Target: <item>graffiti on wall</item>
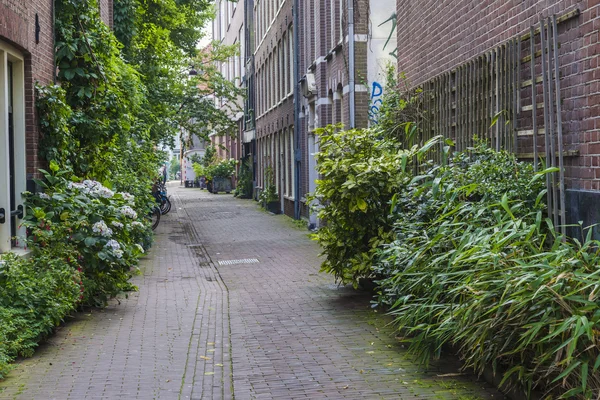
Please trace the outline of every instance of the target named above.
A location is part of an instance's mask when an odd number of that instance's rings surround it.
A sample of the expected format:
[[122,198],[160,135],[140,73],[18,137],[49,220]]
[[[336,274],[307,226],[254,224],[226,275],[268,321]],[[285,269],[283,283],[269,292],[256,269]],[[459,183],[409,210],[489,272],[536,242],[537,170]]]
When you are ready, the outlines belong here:
[[371,125],[378,123],[380,109],[383,104],[383,97],[385,92],[386,82],[386,72],[389,65],[396,65],[397,59],[397,25],[396,4],[396,0],[370,0],[369,36],[368,40],[367,69],[368,89],[370,93],[369,116],[369,120]]
[[374,124],[378,124],[380,108],[383,103],[383,86],[378,82],[373,82],[370,89],[371,94],[370,95],[370,102],[368,116],[369,114],[369,120]]
[[380,27],[384,25],[391,25],[387,28],[389,29],[389,34],[387,39],[383,47],[384,51],[385,49],[391,52],[387,53],[397,59],[397,46],[389,47],[388,46],[393,36],[396,32],[397,26],[397,15],[395,12],[386,20],[377,26]]

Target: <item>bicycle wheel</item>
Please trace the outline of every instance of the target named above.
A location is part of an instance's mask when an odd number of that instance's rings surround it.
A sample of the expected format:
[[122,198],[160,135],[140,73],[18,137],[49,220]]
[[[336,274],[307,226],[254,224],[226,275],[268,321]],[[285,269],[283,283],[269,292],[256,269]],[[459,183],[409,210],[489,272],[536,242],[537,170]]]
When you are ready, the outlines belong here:
[[152,216],[151,214],[152,220],[152,227],[151,225],[152,230],[155,230],[157,226],[158,226],[160,221],[161,211],[159,207],[158,206],[154,206],[152,210]]
[[164,215],[168,213],[170,211],[171,207],[171,203],[169,199],[168,198],[164,198],[161,205],[161,213]]

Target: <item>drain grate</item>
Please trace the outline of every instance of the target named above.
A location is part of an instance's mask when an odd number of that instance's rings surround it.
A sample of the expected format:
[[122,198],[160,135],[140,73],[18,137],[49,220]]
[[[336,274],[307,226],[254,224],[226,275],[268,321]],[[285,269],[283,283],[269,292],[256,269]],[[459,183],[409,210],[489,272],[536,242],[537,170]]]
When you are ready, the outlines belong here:
[[219,266],[220,265],[231,265],[244,264],[248,264],[259,263],[258,259],[253,258],[252,259],[248,259],[228,260],[224,260],[218,261]]

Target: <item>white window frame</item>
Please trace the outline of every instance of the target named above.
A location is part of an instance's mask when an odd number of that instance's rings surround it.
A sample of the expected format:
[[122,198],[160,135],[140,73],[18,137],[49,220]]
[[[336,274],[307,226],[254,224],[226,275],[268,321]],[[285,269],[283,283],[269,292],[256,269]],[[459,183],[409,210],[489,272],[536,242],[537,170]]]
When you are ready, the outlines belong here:
[[289,145],[290,153],[291,169],[291,173],[290,186],[289,192],[291,195],[291,199],[295,200],[296,193],[295,192],[295,175],[294,170],[295,166],[294,155],[294,127],[290,127],[289,132]]
[[289,165],[288,144],[288,133],[287,129],[283,129],[283,151],[284,173],[284,182],[283,180],[284,188],[284,194],[286,197],[289,196],[288,184],[289,180]]
[[[9,190],[0,190],[0,208],[5,209],[5,222],[0,225],[0,253],[23,248],[25,244],[23,240],[17,240],[17,246],[13,247],[11,243],[12,236],[11,231],[13,220],[10,215],[11,208],[10,201],[10,172],[9,149],[9,116],[8,63],[12,63],[12,102],[14,150],[15,196],[15,206],[24,205],[24,198],[22,194],[26,189],[26,156],[25,99],[25,87],[24,58],[20,51],[0,40],[0,112],[2,116],[0,120],[0,188]],[[23,220],[15,217],[16,233],[17,238],[24,238],[26,233],[25,228],[20,226]]]
[[293,30],[293,26],[288,31],[288,43],[289,61],[288,59],[289,65],[289,87],[288,94],[292,94],[294,89],[294,61]]

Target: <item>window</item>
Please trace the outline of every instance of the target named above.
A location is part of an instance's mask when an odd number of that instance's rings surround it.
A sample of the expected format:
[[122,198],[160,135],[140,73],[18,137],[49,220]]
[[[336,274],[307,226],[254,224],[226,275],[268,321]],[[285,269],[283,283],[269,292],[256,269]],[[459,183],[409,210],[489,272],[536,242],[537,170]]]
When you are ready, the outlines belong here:
[[222,0],[220,3],[219,11],[220,19],[220,31],[219,29],[220,34],[218,39],[216,40],[222,40],[225,35],[226,17],[226,6],[223,4],[228,0]]
[[[239,70],[239,60],[240,62],[238,55],[234,55],[233,57],[232,55],[233,74],[233,80],[236,81],[240,77]],[[236,42],[233,44],[237,44],[237,39],[236,37]]]
[[289,180],[289,169],[290,171],[289,165],[290,161],[288,151],[288,134],[287,130],[283,130],[283,154],[284,174],[284,178],[283,182],[284,188],[284,195],[287,196],[289,195],[288,184]]
[[281,43],[279,40],[276,50],[276,61],[277,59],[276,66],[276,102],[278,103],[282,98],[282,80],[281,82],[282,74],[281,51]]
[[344,0],[338,0],[339,4],[339,34],[338,41],[340,42],[342,41],[344,36],[343,33],[343,10]]
[[294,146],[294,129],[290,127],[289,134],[289,142],[291,166],[291,175],[289,193],[291,193],[291,196],[294,200],[296,195],[295,190],[295,175],[294,173],[295,169]]
[[239,50],[239,57],[238,55],[239,63],[239,74],[240,78],[241,78],[245,76],[245,33],[244,26],[241,26],[238,35],[240,47]]
[[0,253],[8,251],[16,247],[20,247],[22,243],[17,237],[25,237],[25,229],[20,226],[23,216],[11,216],[11,211],[18,211],[23,205],[24,200],[22,194],[26,189],[26,157],[25,134],[25,113],[24,64],[21,52],[0,41],[0,112],[9,118],[0,118],[0,189],[0,208],[4,216],[4,221],[0,223]]
[[288,80],[287,75],[289,73],[287,69],[288,68],[287,59],[287,37],[288,36],[284,35],[281,42],[282,48],[281,47],[282,58],[281,62],[282,68],[282,75],[281,80],[282,80],[281,84],[282,86],[283,96],[286,97],[287,95]]
[[277,193],[281,195],[282,194],[281,179],[281,154],[280,156],[281,150],[281,137],[280,133],[274,134],[275,142],[275,151],[274,155],[276,167],[276,179],[275,177],[276,183]]
[[289,60],[288,58],[289,66],[289,86],[288,93],[292,93],[294,89],[294,57],[293,34],[293,30],[292,26],[289,30],[288,36],[288,40]]

